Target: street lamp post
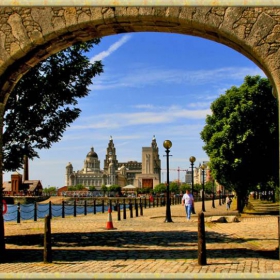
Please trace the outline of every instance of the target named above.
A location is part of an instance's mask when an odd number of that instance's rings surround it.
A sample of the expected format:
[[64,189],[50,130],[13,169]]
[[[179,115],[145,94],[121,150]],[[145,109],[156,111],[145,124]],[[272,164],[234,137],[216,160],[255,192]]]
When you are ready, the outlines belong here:
[[205,166],[203,163],[200,168],[201,168],[202,172],[202,189],[203,187],[202,192],[202,210],[203,212],[207,211],[205,209],[205,202],[204,193],[205,189],[204,178]]
[[213,189],[212,202],[212,208],[215,208],[215,181],[213,178]]
[[[193,196],[194,197],[193,193],[194,191],[194,173],[193,169],[194,163],[196,159],[194,156],[191,156],[189,159],[189,160],[191,164],[191,174],[192,178],[191,189],[191,193]],[[193,204],[192,210],[192,214],[195,214],[195,209]]]
[[166,140],[163,142],[163,146],[166,150],[165,149],[166,155],[166,160],[167,178],[166,198],[166,217],[165,222],[172,222],[171,215],[169,191],[169,155],[170,149],[172,146],[172,142],[170,140]]

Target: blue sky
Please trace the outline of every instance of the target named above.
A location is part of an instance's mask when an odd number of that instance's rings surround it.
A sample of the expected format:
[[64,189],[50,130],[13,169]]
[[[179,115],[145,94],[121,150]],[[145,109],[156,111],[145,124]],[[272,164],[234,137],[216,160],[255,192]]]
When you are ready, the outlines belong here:
[[[162,145],[164,140],[168,139],[172,141],[173,145],[170,152],[170,180],[178,180],[178,167],[182,170],[179,175],[179,179],[183,181],[185,170],[190,168],[189,157],[193,155],[197,158],[195,166],[208,158],[202,147],[204,144],[199,135],[205,124],[205,116],[210,113],[210,104],[230,87],[242,85],[245,75],[264,75],[262,71],[251,61],[239,53],[221,44],[197,37],[177,34],[144,32],[121,34],[104,37],[99,45],[94,47],[89,55],[90,61],[101,60],[104,66],[104,73],[94,78],[90,94],[79,102],[82,112],[79,118],[68,128],[60,142],[53,145],[51,149],[39,151],[40,158],[29,162],[29,178],[42,180],[43,187],[53,186],[60,187],[65,184],[65,168],[68,162],[71,162],[75,171],[82,169],[85,157],[92,146],[98,155],[102,169],[109,139],[111,135],[114,141],[119,163],[130,160],[141,161],[141,155],[142,147],[150,146],[154,134],[156,138],[163,169],[166,167],[165,151]],[[4,175],[4,181],[10,180],[10,172]],[[166,171],[162,171],[162,179],[166,180]]]

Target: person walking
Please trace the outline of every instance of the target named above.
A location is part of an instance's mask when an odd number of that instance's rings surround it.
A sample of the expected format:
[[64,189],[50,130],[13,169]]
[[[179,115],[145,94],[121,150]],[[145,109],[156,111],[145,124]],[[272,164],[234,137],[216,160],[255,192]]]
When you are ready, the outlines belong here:
[[192,210],[194,203],[194,199],[192,194],[191,194],[189,189],[187,189],[185,194],[183,195],[182,200],[182,205],[185,206],[186,216],[187,220],[189,221],[191,217]]
[[226,209],[229,210],[230,208],[231,203],[232,201],[230,197],[228,196],[230,195],[227,195],[226,200]]

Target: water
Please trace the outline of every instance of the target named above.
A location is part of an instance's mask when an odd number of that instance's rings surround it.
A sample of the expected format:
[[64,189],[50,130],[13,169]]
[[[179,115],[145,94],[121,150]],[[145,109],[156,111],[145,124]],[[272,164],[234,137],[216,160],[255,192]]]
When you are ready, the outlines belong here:
[[[34,204],[20,204],[20,220],[34,220],[35,211]],[[7,212],[3,216],[5,221],[17,221],[18,213],[18,205],[9,204],[7,205],[8,209]],[[37,204],[37,218],[43,218],[49,214],[49,204]],[[52,217],[62,217],[62,205],[51,205],[51,211]],[[74,205],[70,205],[64,204],[64,210],[65,216],[69,216],[74,215]],[[76,215],[85,215],[85,206],[76,205]],[[87,214],[94,213],[94,206],[87,206],[86,208]],[[102,212],[102,206],[96,206],[96,213]],[[104,205],[104,212],[108,212],[108,205]],[[122,209],[123,205],[120,205],[120,209]]]

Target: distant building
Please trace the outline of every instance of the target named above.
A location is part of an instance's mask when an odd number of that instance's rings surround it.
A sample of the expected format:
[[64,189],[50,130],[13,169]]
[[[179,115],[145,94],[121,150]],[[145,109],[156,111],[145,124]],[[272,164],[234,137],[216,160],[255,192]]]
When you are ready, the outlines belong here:
[[157,143],[154,135],[150,147],[142,147],[142,162],[133,161],[123,162],[119,162],[117,158],[117,154],[112,137],[111,136],[108,144],[104,161],[104,169],[101,170],[100,165],[100,161],[93,147],[91,149],[85,157],[83,169],[74,172],[71,162],[66,165],[65,186],[74,186],[80,184],[87,187],[91,186],[95,186],[97,190],[101,188],[102,185],[118,185],[122,187],[130,184],[139,188],[151,188],[160,183],[161,177],[160,179],[161,162],[159,156]]
[[192,182],[192,171],[191,170],[187,170],[185,176],[185,182],[186,184],[190,184],[191,186]]
[[11,181],[7,181],[3,182],[3,195],[5,196],[9,196],[9,195],[13,196],[20,195],[25,195],[38,196],[42,195],[42,192],[43,188],[40,180],[25,180],[21,177],[23,176],[17,172],[16,172],[11,175]]

